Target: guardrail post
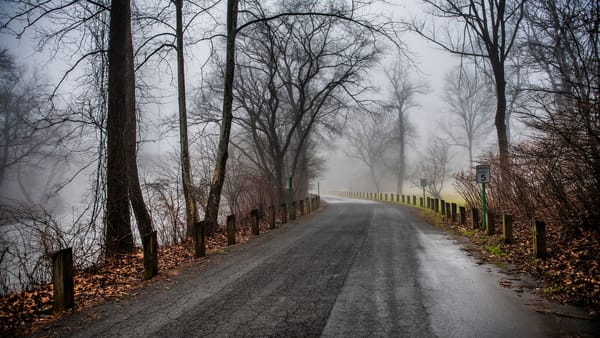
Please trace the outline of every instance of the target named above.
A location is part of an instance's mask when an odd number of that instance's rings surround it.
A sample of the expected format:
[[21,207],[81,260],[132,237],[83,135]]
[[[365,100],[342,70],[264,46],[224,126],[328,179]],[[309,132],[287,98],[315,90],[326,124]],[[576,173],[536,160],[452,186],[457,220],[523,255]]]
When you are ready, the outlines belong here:
[[451,203],[451,218],[453,223],[456,223],[457,221],[457,204],[455,203]]
[[287,223],[287,215],[288,213],[287,206],[284,202],[280,207],[280,213],[281,223],[282,225],[286,223]]
[[75,304],[74,299],[73,276],[73,265],[72,248],[68,248],[56,252],[52,255],[53,271],[54,299],[54,311],[58,312],[73,308]]
[[258,236],[260,232],[259,226],[258,211],[257,209],[253,209],[250,214],[251,222],[252,233],[254,236]]
[[486,234],[491,236],[492,235],[495,233],[495,214],[491,212],[488,211],[487,213],[487,217]]
[[477,208],[472,208],[471,211],[471,215],[472,225],[473,229],[478,229],[479,227],[479,212]]
[[142,240],[143,246],[144,275],[144,280],[150,279],[158,274],[158,250],[157,233],[158,232],[154,231],[149,234],[145,235]]
[[205,233],[205,225],[204,221],[195,222],[193,231],[194,241],[194,256],[197,258],[204,257],[206,249],[205,246],[205,241],[204,237]]
[[513,242],[513,231],[512,224],[513,220],[512,215],[508,214],[504,214],[502,219],[503,239],[504,243],[508,244]]
[[231,215],[227,216],[227,233],[228,245],[232,245],[236,244],[236,232],[235,215]]
[[461,225],[466,225],[466,208],[464,206],[460,206],[459,208],[460,220]]
[[291,220],[295,220],[297,215],[297,203],[296,201],[292,201],[292,206],[291,204],[289,219]]
[[546,243],[546,235],[545,222],[537,220],[533,222],[533,244],[534,256],[537,258],[544,258],[547,256]]

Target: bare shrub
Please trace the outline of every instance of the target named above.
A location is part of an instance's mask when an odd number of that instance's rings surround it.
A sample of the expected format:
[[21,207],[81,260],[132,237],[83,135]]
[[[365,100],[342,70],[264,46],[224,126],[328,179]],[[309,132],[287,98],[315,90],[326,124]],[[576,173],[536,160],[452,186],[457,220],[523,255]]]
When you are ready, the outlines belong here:
[[61,223],[50,211],[40,207],[21,204],[8,205],[3,203],[0,207],[0,218],[2,222],[0,226],[0,294],[4,295],[21,290],[28,290],[49,282],[51,278],[52,264],[51,257],[54,252],[69,247],[73,248],[74,262],[75,267],[85,267],[97,262],[100,255],[101,230],[92,224],[81,223],[81,217],[75,218],[71,225]]

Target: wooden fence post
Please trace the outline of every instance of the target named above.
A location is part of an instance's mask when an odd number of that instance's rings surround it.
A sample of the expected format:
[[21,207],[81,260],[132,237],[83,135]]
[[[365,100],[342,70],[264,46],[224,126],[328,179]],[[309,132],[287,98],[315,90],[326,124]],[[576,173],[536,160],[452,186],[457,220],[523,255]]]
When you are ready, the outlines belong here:
[[287,212],[288,214],[287,206],[284,202],[280,207],[280,213],[281,223],[282,225],[286,223],[287,223]]
[[439,208],[439,204],[440,200],[437,198],[435,198],[434,203],[435,212],[438,213],[440,212]]
[[[310,204],[310,200],[309,198],[305,198],[305,203],[306,213],[307,215],[311,213],[312,212],[312,208]],[[358,195],[358,192],[356,197],[360,198],[359,194]]]
[[422,208],[424,208],[424,202],[423,197],[419,197],[419,206]]
[[73,265],[72,248],[68,248],[56,252],[52,255],[53,271],[54,299],[54,311],[58,312],[73,308],[75,304],[74,300],[73,277]]
[[402,202],[404,205],[405,201],[405,195],[402,195]]
[[275,209],[273,205],[272,205],[268,207],[268,217],[269,227],[270,229],[274,229],[276,224],[276,216]]
[[413,205],[416,206],[417,204],[416,196],[414,195],[412,196],[413,200]]
[[146,280],[150,279],[158,274],[158,250],[157,233],[158,232],[154,231],[149,234],[147,234],[142,238],[143,250],[144,272],[144,279]]
[[445,207],[445,200],[441,199],[443,200],[440,200],[441,208],[441,214],[444,215],[445,215],[446,208]]
[[461,225],[466,225],[466,208],[464,206],[460,206],[459,208],[460,220]]
[[305,216],[305,208],[304,201],[305,200],[301,199],[297,202],[299,203],[300,215],[301,216]]
[[232,245],[236,244],[236,232],[235,215],[231,215],[227,216],[227,233],[228,245]]
[[502,219],[503,239],[504,243],[508,244],[513,242],[513,236],[512,221],[513,223],[512,215],[508,214],[504,214]]
[[206,252],[205,243],[205,225],[204,221],[194,223],[194,230],[193,234],[194,238],[194,256],[197,258],[204,257]]
[[430,210],[431,208],[431,198],[429,197],[427,197],[426,202],[426,208]]
[[457,221],[457,204],[455,203],[451,203],[451,218],[453,223],[456,223]]
[[449,202],[446,202],[446,217],[447,223],[450,223],[451,215],[451,207]]
[[495,214],[491,212],[488,211],[487,213],[487,217],[486,234],[491,236],[492,235],[495,233]]
[[533,244],[534,256],[537,258],[545,258],[547,255],[546,245],[546,241],[545,234],[546,236],[545,222],[537,220],[533,222]]
[[472,208],[471,211],[471,217],[472,225],[473,229],[478,229],[479,227],[479,212],[477,208]]
[[297,215],[297,203],[296,201],[292,201],[292,206],[291,204],[289,219],[291,220],[295,220]]
[[257,237],[260,233],[259,224],[258,210],[257,209],[253,209],[250,214],[252,230],[252,234]]

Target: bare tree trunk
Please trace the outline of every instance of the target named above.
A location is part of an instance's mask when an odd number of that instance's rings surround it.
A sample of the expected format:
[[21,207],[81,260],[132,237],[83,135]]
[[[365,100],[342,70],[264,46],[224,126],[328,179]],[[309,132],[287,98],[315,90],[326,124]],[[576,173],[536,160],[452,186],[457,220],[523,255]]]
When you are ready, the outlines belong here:
[[506,86],[505,73],[503,64],[492,56],[491,61],[493,66],[496,81],[497,105],[495,119],[495,123],[497,134],[499,151],[501,166],[501,174],[506,174],[505,170],[508,170],[509,152],[509,147],[506,124],[506,111],[507,107],[506,92]]
[[217,226],[219,205],[226,171],[226,164],[228,156],[228,150],[231,128],[233,117],[232,111],[233,91],[233,86],[235,62],[235,37],[237,26],[238,0],[227,0],[227,31],[226,54],[225,79],[224,90],[223,111],[217,157],[209,194],[205,218],[207,233],[210,234],[214,232]]
[[134,247],[130,223],[129,194],[129,180],[127,155],[129,113],[128,108],[132,99],[130,87],[131,76],[126,75],[134,69],[128,69],[128,65],[133,64],[131,39],[130,6],[130,0],[112,2],[111,14],[108,57],[109,67],[109,103],[107,121],[107,189],[106,238],[106,256],[112,256],[132,252]]
[[[153,232],[153,230],[151,218],[145,204],[140,184],[136,158],[135,131],[135,125],[132,129],[133,131],[130,137],[133,142],[133,146],[130,145],[129,153],[132,155],[128,156],[129,166],[129,185],[130,183],[129,191],[130,201],[136,220],[138,231],[141,238]],[[132,118],[135,124],[135,114]]]
[[182,183],[186,209],[186,234],[188,238],[192,235],[194,225],[198,220],[198,216],[197,207],[192,192],[192,182],[189,148],[187,118],[186,95],[184,64],[183,41],[183,21],[182,14],[183,0],[175,0],[176,12],[176,27],[177,49],[178,98],[179,112],[180,146],[180,156],[182,175]]

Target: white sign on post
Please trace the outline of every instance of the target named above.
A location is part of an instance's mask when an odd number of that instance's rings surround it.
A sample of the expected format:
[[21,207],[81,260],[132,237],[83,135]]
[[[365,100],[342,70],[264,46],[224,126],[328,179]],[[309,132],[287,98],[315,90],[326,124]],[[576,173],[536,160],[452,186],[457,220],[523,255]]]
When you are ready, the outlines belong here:
[[491,180],[491,174],[490,165],[477,165],[476,168],[476,182],[479,183],[489,183]]

